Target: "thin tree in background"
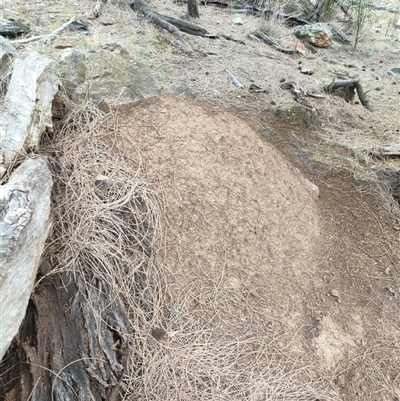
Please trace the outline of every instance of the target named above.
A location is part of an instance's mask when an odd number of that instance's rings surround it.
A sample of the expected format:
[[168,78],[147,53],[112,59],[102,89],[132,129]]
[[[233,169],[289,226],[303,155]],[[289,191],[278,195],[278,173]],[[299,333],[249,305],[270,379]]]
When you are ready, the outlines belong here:
[[191,17],[195,18],[199,18],[200,17],[199,13],[198,4],[197,0],[188,0],[188,15]]

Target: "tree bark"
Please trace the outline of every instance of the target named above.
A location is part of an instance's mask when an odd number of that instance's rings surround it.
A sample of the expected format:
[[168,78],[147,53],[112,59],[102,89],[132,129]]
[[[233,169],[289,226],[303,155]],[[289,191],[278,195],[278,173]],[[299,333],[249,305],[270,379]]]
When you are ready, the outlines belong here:
[[189,17],[198,18],[200,17],[199,13],[198,4],[197,0],[188,0],[188,6],[187,8]]
[[188,33],[192,35],[203,36],[207,34],[207,31],[199,26],[184,20],[177,18],[167,16],[153,12],[146,2],[143,0],[127,0],[128,3],[132,10],[143,16],[151,22],[156,24],[172,33],[176,36],[180,38],[182,37],[181,31]]
[[[59,401],[72,400],[87,401],[100,400],[115,401],[119,400],[120,381],[125,372],[125,358],[131,342],[130,326],[124,308],[121,303],[112,296],[106,285],[93,277],[85,281],[79,277],[76,281],[72,275],[63,274],[43,279],[32,298],[19,334],[6,354],[1,366],[0,383],[0,399],[11,401],[39,401],[50,400]],[[43,275],[52,267],[45,261],[40,267]]]
[[310,22],[313,23],[315,23],[319,21],[322,15],[327,4],[328,0],[317,0],[317,1],[313,8],[311,12],[307,17],[306,19]]

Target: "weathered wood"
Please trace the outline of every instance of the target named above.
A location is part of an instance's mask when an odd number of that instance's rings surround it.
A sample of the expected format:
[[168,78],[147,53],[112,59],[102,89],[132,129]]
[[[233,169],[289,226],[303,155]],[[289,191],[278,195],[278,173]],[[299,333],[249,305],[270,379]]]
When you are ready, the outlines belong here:
[[243,89],[244,88],[242,84],[240,82],[227,68],[226,71],[226,72],[229,77],[235,85],[236,86],[241,89]]
[[337,89],[344,88],[354,88],[357,92],[359,98],[362,105],[368,109],[371,109],[369,102],[366,98],[366,97],[361,84],[358,79],[351,79],[347,80],[334,82],[328,85],[324,86],[324,88],[323,88],[325,92],[330,93]]
[[17,40],[15,40],[11,43],[16,43],[23,44],[32,42],[37,40],[46,41],[50,41],[54,39],[59,35],[65,30],[70,27],[71,24],[75,21],[75,17],[72,17],[71,19],[49,34],[36,36],[33,36],[29,38]]
[[14,68],[5,98],[0,113],[0,151],[3,167],[7,167],[20,152],[25,148],[37,149],[41,135],[46,129],[52,127],[52,102],[58,89],[59,81],[57,71],[57,63],[53,60],[47,59],[36,53],[31,53],[24,59],[16,59]]
[[20,22],[10,18],[10,19],[5,20],[0,22],[0,35],[11,39],[21,35],[29,32],[30,28]]
[[391,13],[398,14],[400,13],[400,9],[398,9],[385,5],[377,4],[379,5],[371,5],[371,7],[377,10],[383,10]]
[[276,50],[282,53],[288,54],[292,54],[296,53],[296,50],[294,49],[285,49],[278,46],[277,42],[272,39],[260,31],[256,31],[255,30],[254,35],[266,44],[272,47]]
[[181,31],[192,35],[199,36],[205,36],[208,32],[203,28],[199,26],[188,21],[183,20],[178,18],[157,14],[159,17],[171,24],[177,28]]
[[380,147],[375,147],[363,149],[363,151],[365,151],[369,154],[374,155],[372,156],[383,157],[385,156],[390,157],[400,157],[400,144],[389,144],[391,145],[387,145]]
[[192,35],[203,36],[207,34],[207,31],[199,26],[190,22],[181,19],[163,15],[157,13],[152,11],[148,5],[144,0],[127,0],[128,3],[132,10],[136,11],[140,15],[141,15],[147,19],[151,22],[156,24],[165,29],[176,36],[182,39],[182,35],[181,31],[188,33]]
[[32,290],[46,239],[51,228],[50,207],[50,196],[53,183],[51,173],[43,159],[37,158],[25,160],[12,174],[8,182],[0,187],[0,323],[0,359],[1,359],[17,333],[24,316]]
[[132,10],[135,11],[151,22],[161,27],[180,39],[183,37],[179,29],[175,26],[169,23],[163,19],[156,13],[151,10],[147,3],[143,0],[127,0],[128,3]]
[[[115,401],[119,400],[120,380],[126,372],[126,356],[132,341],[130,326],[124,307],[112,294],[105,283],[93,277],[85,281],[64,274],[43,278],[34,295],[18,338],[13,344],[3,361],[3,388],[0,392],[0,399],[40,401],[46,400]],[[44,262],[41,268],[43,274],[47,273],[48,263]],[[4,364],[11,368],[6,370]]]

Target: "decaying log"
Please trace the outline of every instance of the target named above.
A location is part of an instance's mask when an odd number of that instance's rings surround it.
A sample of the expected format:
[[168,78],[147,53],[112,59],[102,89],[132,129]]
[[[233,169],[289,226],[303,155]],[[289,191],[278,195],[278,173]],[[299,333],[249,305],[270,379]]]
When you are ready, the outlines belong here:
[[6,37],[11,39],[17,37],[30,31],[30,28],[20,22],[10,18],[10,19],[5,20],[0,22],[0,36]]
[[272,47],[276,50],[282,53],[288,54],[292,54],[296,53],[296,50],[294,49],[285,49],[278,46],[277,42],[276,42],[272,39],[260,31],[256,31],[255,30],[254,35],[264,43]]
[[128,3],[132,10],[136,12],[140,15],[147,19],[151,22],[165,29],[179,38],[183,38],[182,37],[181,31],[192,35],[203,36],[207,34],[206,30],[197,25],[181,19],[163,15],[152,11],[148,4],[143,0],[127,0]]
[[33,287],[42,252],[51,226],[50,209],[50,199],[53,182],[51,173],[43,159],[37,158],[24,161],[12,174],[8,182],[0,187],[0,323],[0,359],[1,359],[17,333],[24,316]]
[[400,157],[400,144],[390,144],[392,145],[387,145],[380,147],[375,147],[363,149],[363,151],[364,151],[371,155],[378,157]]
[[347,80],[334,82],[328,85],[324,86],[324,88],[323,88],[325,92],[330,93],[334,91],[335,90],[342,88],[352,88],[356,90],[359,98],[362,105],[368,109],[371,109],[369,102],[366,98],[366,97],[360,82],[356,79],[351,79]]
[[[119,401],[120,380],[126,372],[126,355],[132,341],[130,326],[124,307],[111,293],[106,284],[93,277],[86,281],[64,274],[51,277],[44,277],[34,293],[19,335],[7,353],[2,363],[10,367],[1,377],[3,386],[0,385],[0,398],[9,400],[34,401],[52,400],[57,401],[71,400],[90,401]],[[44,275],[50,267],[45,261],[40,270]]]
[[205,36],[207,33],[207,31],[199,26],[188,21],[183,20],[178,18],[157,14],[159,17],[171,24],[177,28],[181,31],[192,35],[199,36]]
[[14,68],[5,98],[0,113],[0,135],[1,139],[0,152],[2,168],[6,168],[23,148],[37,149],[41,135],[47,128],[52,128],[52,102],[58,89],[59,81],[57,73],[57,66],[55,61],[43,57],[36,53],[31,53],[24,59],[16,59]]

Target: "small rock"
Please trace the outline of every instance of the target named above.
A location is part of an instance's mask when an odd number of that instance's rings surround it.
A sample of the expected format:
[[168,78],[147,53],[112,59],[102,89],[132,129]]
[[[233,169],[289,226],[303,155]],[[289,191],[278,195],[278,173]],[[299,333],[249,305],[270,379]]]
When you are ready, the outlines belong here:
[[396,294],[395,290],[389,286],[387,287],[386,288],[390,295],[391,295],[395,296]]
[[96,107],[101,111],[106,114],[110,113],[111,109],[108,103],[103,99],[98,99],[100,100],[96,100],[95,103]]
[[235,14],[235,15],[232,19],[232,23],[235,25],[243,25],[243,21],[240,15],[239,14]]
[[336,28],[331,28],[333,35],[333,40],[335,40],[337,42],[348,45],[351,44],[351,41],[343,32]]
[[102,19],[100,22],[101,25],[105,26],[109,26],[114,25],[115,22],[113,20],[107,19]]
[[333,34],[328,24],[322,23],[315,23],[317,24],[312,24],[295,27],[294,32],[295,36],[301,39],[306,40],[310,43],[317,47],[328,47],[332,44],[333,38]]
[[395,29],[400,29],[400,21],[399,19],[395,25]]
[[109,179],[109,177],[99,174],[95,177],[94,181],[94,185],[97,189],[101,190],[105,190],[111,187],[113,182]]
[[296,45],[295,50],[297,50],[295,51],[301,54],[304,54],[306,51],[307,50],[305,45],[303,44],[305,43],[299,42]]
[[167,333],[164,329],[160,328],[154,328],[153,330],[152,328],[151,335],[158,341],[162,341],[167,334]]
[[313,69],[309,69],[302,67],[304,68],[300,68],[300,72],[303,74],[308,75],[312,75],[314,71]]
[[69,39],[57,39],[52,42],[52,46],[56,49],[63,49],[75,47],[75,42]]
[[176,82],[171,85],[171,92],[174,94],[179,95],[183,95],[187,97],[188,98],[193,99],[195,98],[195,94],[193,92],[185,83],[180,82]]
[[9,41],[1,36],[0,37],[0,64],[1,64],[6,61],[6,59],[10,58],[15,55],[16,51]]
[[391,73],[396,74],[400,74],[400,67],[394,67],[396,68],[392,68],[390,71]]
[[72,31],[87,31],[88,29],[88,24],[84,21],[80,19],[79,19],[72,21],[68,28]]
[[391,268],[387,267],[384,272],[386,273],[384,274],[388,276],[390,273],[390,269]]
[[331,291],[331,295],[335,297],[336,298],[340,298],[340,296],[338,290],[334,289]]
[[65,57],[66,67],[66,71],[62,75],[63,81],[63,85],[69,97],[72,99],[74,92],[77,87],[85,82],[86,76],[85,53],[81,51],[77,50],[73,50],[69,55]]
[[306,188],[310,193],[313,199],[316,200],[318,199],[320,194],[319,187],[310,181],[307,180],[306,183]]

